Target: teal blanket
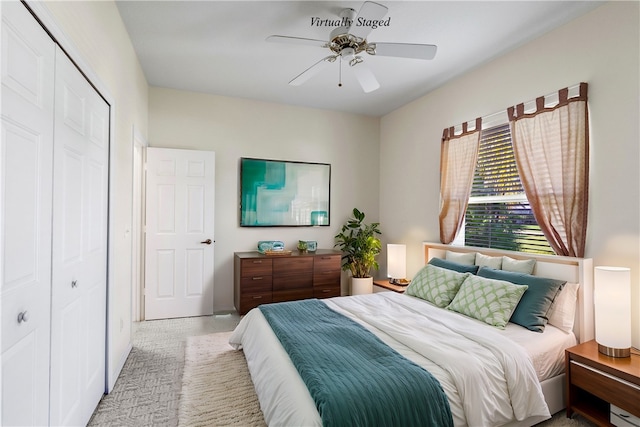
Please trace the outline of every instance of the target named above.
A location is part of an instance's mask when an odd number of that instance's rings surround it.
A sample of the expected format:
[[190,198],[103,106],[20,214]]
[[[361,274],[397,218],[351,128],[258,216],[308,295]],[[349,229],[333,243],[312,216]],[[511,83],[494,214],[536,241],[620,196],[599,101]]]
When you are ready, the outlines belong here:
[[448,401],[438,381],[427,371],[402,356],[358,323],[332,310],[324,303],[314,299],[274,304],[261,305],[260,309],[291,359],[314,400],[324,426],[453,426],[453,421]]

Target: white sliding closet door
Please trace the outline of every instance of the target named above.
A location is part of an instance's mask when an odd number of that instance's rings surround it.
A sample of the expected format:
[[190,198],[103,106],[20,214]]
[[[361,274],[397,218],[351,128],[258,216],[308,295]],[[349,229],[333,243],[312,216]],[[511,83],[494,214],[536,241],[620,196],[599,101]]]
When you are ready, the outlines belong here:
[[53,227],[52,280],[51,375],[51,425],[86,425],[105,390],[106,283],[107,273],[107,218],[109,106],[88,83],[62,51],[58,47],[56,61],[55,106]]
[[53,139],[54,67],[55,46],[52,40],[40,27],[20,2],[3,2],[1,32],[1,122],[0,189],[0,272],[1,354],[0,425],[7,426],[22,425],[39,426],[48,424],[50,320],[52,156]]

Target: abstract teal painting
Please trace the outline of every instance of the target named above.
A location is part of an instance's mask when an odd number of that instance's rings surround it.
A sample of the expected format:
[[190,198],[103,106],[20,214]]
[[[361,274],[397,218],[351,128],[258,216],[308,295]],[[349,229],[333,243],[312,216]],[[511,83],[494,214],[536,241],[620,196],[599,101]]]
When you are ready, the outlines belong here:
[[331,164],[247,158],[240,158],[240,225],[253,227],[284,226],[330,226],[330,184]]

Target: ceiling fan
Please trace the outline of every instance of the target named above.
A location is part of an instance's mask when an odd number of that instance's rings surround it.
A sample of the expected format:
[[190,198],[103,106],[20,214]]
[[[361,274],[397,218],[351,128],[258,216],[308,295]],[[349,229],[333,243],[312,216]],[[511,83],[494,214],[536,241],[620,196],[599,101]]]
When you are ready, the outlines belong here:
[[[347,63],[353,71],[355,76],[365,93],[371,92],[379,88],[380,86],[375,76],[359,54],[365,52],[370,55],[396,57],[429,60],[434,58],[438,46],[427,44],[368,42],[366,38],[372,32],[375,23],[379,23],[389,10],[386,6],[370,1],[365,1],[358,12],[350,8],[343,9],[340,15],[340,25],[331,32],[328,41],[314,39],[277,35],[271,35],[265,40],[271,42],[301,44],[330,49],[332,53],[314,64],[291,80],[289,84],[295,86],[301,85],[333,63],[338,59]],[[342,86],[340,77],[339,86]]]

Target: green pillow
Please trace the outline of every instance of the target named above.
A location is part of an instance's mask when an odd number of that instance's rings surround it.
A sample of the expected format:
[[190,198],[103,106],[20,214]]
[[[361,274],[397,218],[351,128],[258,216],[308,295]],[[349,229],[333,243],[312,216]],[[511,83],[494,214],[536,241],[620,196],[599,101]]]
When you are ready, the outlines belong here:
[[447,309],[457,312],[482,321],[490,325],[503,329],[505,328],[515,308],[526,290],[527,286],[523,285],[516,285],[510,282],[490,279],[473,275],[469,275],[464,281],[455,297]]
[[514,312],[510,321],[533,331],[539,332],[543,332],[548,320],[548,315],[551,305],[559,291],[566,281],[544,278],[521,273],[492,269],[483,267],[478,270],[478,276],[499,280],[508,281],[515,284],[528,286],[528,288]]
[[474,265],[461,264],[456,262],[450,261],[440,258],[435,257],[430,259],[429,264],[439,267],[444,268],[462,273],[468,272],[474,274],[476,274],[480,266]]
[[452,300],[463,282],[471,273],[461,273],[432,265],[427,263],[415,276],[406,290],[406,294],[426,300],[442,308],[446,307]]

